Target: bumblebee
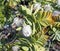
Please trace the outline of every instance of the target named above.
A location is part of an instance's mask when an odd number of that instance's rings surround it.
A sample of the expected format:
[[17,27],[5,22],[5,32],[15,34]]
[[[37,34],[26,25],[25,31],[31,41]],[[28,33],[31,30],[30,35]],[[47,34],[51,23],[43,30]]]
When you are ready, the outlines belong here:
[[60,22],[60,11],[54,11],[52,14],[52,19],[56,22]]
[[56,22],[60,22],[60,16],[52,16],[52,19]]
[[49,21],[47,22],[50,22],[50,24],[54,25],[55,22],[60,22],[60,12],[55,11],[57,12],[55,13],[49,13],[51,12],[47,13],[47,18],[45,18]]

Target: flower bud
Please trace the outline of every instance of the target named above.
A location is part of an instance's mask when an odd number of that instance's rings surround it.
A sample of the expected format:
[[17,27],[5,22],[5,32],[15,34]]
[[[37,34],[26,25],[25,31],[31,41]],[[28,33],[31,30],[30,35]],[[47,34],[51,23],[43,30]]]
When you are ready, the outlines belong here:
[[32,33],[32,31],[30,25],[25,25],[24,27],[23,25],[22,32],[25,37],[29,37]]
[[14,25],[14,23],[17,27],[22,26],[23,26],[24,22],[24,20],[25,19],[21,18],[15,17],[17,18],[14,18],[12,25]]
[[45,11],[50,11],[51,10],[51,6],[49,4],[44,6]]
[[39,3],[35,3],[34,6],[34,10],[39,9],[41,9],[41,4]]
[[19,50],[19,46],[15,45],[17,46],[13,46],[12,48],[12,51],[18,51]]

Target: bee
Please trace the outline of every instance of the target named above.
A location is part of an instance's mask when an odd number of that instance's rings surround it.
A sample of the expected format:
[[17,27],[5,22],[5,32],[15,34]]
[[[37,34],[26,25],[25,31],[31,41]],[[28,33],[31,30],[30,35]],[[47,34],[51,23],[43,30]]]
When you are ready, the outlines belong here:
[[52,19],[56,22],[60,22],[60,16],[52,16]]
[[58,11],[54,11],[52,15],[52,19],[56,22],[60,22],[60,12]]
[[46,18],[50,24],[54,25],[55,22],[60,22],[60,12],[58,11],[54,11],[53,13],[49,13],[51,12],[47,13],[47,18]]

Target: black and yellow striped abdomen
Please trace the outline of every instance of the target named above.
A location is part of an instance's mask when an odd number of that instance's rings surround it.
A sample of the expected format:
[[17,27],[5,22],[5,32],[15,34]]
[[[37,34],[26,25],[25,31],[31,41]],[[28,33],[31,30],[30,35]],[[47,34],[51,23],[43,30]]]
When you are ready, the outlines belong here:
[[60,22],[60,16],[52,16],[52,19],[56,22]]

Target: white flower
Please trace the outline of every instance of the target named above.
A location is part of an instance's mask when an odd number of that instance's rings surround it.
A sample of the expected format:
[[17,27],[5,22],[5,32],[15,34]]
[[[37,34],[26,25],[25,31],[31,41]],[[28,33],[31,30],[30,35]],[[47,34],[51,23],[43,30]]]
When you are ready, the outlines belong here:
[[41,9],[41,4],[39,3],[35,3],[34,6],[34,10],[39,9]]
[[12,25],[15,24],[17,27],[22,26],[23,26],[24,22],[24,19],[22,18],[15,17],[17,18],[14,18]]
[[31,26],[29,25],[24,25],[22,29],[22,32],[25,37],[29,37],[32,33]]
[[57,0],[57,5],[60,5],[60,0]]
[[17,46],[13,46],[12,48],[12,51],[18,51],[19,50],[19,46],[15,45]]
[[51,9],[51,8],[50,4],[48,4],[44,6],[45,11],[50,11]]
[[58,16],[60,13],[60,11],[54,11],[53,14],[53,16]]

